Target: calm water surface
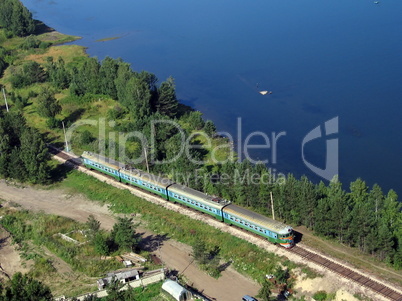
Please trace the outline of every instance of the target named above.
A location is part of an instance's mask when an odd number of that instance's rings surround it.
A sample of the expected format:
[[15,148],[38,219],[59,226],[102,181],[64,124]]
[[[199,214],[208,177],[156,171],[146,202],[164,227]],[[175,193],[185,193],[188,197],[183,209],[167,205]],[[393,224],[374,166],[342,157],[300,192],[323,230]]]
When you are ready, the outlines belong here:
[[[216,1],[152,0],[133,1],[77,0],[23,0],[24,4],[34,13],[34,17],[43,21],[60,32],[84,37],[77,44],[87,46],[89,54],[102,59],[106,56],[121,57],[132,64],[134,71],[146,70],[156,74],[161,81],[172,75],[176,80],[178,97],[184,102],[203,112],[205,117],[214,121],[219,130],[228,132],[236,138],[239,134],[238,118],[241,117],[242,143],[249,133],[256,131],[265,132],[270,138],[272,133],[287,132],[277,142],[277,161],[269,165],[278,172],[293,172],[298,176],[306,174],[315,181],[321,179],[308,169],[301,158],[302,140],[308,132],[332,118],[339,117],[339,133],[333,137],[339,139],[339,176],[346,185],[360,176],[370,184],[378,183],[386,190],[393,188],[402,196],[402,17],[402,2],[395,0],[385,1],[375,4],[371,1],[324,1],[320,0],[290,1],[261,0],[245,1],[222,0]],[[308,161],[323,169],[325,165],[325,139],[317,139],[307,144],[305,150]],[[272,159],[272,149],[264,149],[252,152],[253,159]],[[121,38],[106,42],[95,42],[99,39],[116,36]],[[257,90],[271,90],[274,94],[262,96]],[[263,141],[257,137],[252,142],[256,144]]]

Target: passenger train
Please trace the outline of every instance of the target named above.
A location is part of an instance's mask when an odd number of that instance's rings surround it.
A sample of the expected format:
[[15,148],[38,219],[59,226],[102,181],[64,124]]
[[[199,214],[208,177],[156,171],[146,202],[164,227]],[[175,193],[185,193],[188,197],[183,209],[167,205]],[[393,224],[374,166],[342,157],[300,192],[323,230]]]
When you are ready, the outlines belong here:
[[176,203],[180,203],[204,213],[210,215],[218,220],[247,230],[265,238],[269,241],[280,245],[286,248],[291,248],[294,244],[294,235],[292,227],[241,207],[220,198],[211,196],[172,181],[166,178],[154,175],[135,168],[130,168],[121,163],[101,155],[88,152],[84,152],[81,156],[84,164],[87,168],[97,170],[116,179],[121,182],[132,185],[160,196],[168,201]]

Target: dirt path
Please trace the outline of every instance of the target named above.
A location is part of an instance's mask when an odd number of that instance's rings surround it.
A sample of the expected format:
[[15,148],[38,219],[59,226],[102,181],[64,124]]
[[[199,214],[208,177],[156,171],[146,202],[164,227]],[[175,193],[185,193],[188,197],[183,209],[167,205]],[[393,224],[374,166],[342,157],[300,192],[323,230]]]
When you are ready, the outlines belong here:
[[25,273],[29,271],[29,263],[24,266],[22,264],[22,260],[18,252],[15,248],[11,243],[11,238],[6,230],[0,227],[0,279],[7,279],[17,272]]
[[[191,251],[190,247],[173,240],[169,240],[162,243],[160,249],[155,253],[162,258],[165,265],[184,274],[187,279],[198,289],[207,295],[221,301],[226,301],[241,300],[241,297],[246,294],[253,295],[257,294],[259,289],[259,285],[230,268],[224,271],[219,279],[214,279],[198,269],[192,262],[192,258],[189,255]],[[85,222],[91,213],[101,222],[102,227],[108,230],[112,229],[115,219],[112,213],[108,210],[107,206],[101,206],[98,204],[90,201],[81,196],[67,194],[61,190],[39,190],[28,187],[23,188],[7,185],[4,181],[0,181],[0,198],[17,203],[26,209],[36,211],[44,211],[45,213],[58,215],[68,217],[81,222]],[[144,237],[154,234],[146,229],[137,229],[142,232]],[[3,253],[3,248],[0,251],[0,259]],[[17,260],[16,265],[21,264]]]

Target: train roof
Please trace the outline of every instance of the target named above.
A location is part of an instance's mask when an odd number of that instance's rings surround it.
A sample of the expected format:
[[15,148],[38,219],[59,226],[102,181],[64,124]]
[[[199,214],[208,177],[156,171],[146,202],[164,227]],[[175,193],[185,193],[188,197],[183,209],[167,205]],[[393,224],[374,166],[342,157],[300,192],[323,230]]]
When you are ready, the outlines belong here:
[[218,197],[208,195],[199,191],[193,189],[180,184],[172,184],[168,189],[169,191],[181,194],[181,195],[186,196],[196,201],[203,202],[203,203],[220,210],[225,206],[231,203],[230,202],[230,201],[225,200]]
[[135,177],[147,182],[152,183],[161,187],[165,188],[170,185],[174,183],[174,182],[167,178],[160,176],[148,173],[138,169],[133,168],[129,168],[123,167],[125,168],[120,169],[120,173]]
[[229,204],[229,205],[225,207],[223,211],[229,214],[232,214],[241,218],[249,221],[259,226],[280,234],[289,234],[293,228],[279,221],[277,221],[257,213],[251,211],[233,204]]
[[82,155],[81,156],[82,158],[86,158],[92,161],[97,162],[109,167],[117,170],[124,166],[124,164],[119,162],[112,159],[99,154],[91,153],[93,152],[84,151]]
[[129,167],[125,164],[109,158],[99,154],[95,154],[90,152],[85,151],[81,156],[88,159],[106,166],[120,171],[120,173],[135,177],[135,178],[139,178],[144,181],[157,185],[164,188],[174,183],[174,182],[166,178],[148,173],[138,169]]

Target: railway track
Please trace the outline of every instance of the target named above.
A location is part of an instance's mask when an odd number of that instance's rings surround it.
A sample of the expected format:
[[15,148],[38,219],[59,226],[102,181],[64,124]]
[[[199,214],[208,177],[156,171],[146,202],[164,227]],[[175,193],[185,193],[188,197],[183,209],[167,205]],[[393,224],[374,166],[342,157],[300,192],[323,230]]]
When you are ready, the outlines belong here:
[[393,301],[402,301],[402,294],[399,293],[384,285],[358,273],[353,271],[346,267],[340,265],[319,255],[312,252],[306,250],[298,246],[294,246],[294,247],[288,250],[288,251],[298,255],[303,258],[322,266],[325,268],[330,270],[345,278],[349,279],[382,295],[387,298]]
[[[402,301],[402,294],[380,283],[358,273],[350,269],[312,252],[304,249],[301,247],[296,245],[287,251],[297,255],[304,259],[308,260],[325,268],[339,275],[344,278],[349,279],[355,282],[364,287],[368,288],[392,301]],[[53,146],[49,145],[49,152],[54,155],[73,164],[77,169],[79,165],[82,166],[82,162],[77,158],[71,156]],[[263,239],[258,236],[243,230],[251,235],[259,239]],[[115,179],[110,177],[110,179],[116,180]],[[190,211],[196,211],[195,209]],[[238,228],[242,230],[244,229]]]

